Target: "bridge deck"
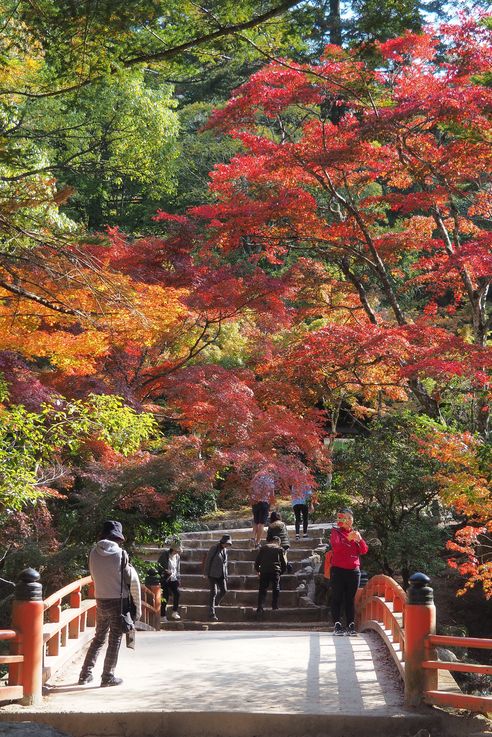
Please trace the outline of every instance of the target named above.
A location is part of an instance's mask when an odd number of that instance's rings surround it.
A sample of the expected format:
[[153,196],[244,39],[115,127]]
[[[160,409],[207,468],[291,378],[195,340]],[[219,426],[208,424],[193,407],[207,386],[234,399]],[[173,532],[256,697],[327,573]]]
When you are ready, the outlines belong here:
[[125,684],[112,688],[99,688],[103,653],[97,664],[94,683],[84,687],[76,685],[83,655],[71,662],[61,675],[51,681],[43,704],[36,708],[11,705],[0,710],[3,719],[39,721],[49,723],[75,737],[102,735],[133,737],[250,737],[254,734],[267,734],[271,737],[315,737],[321,734],[342,734],[346,737],[388,737],[417,732],[420,727],[430,727],[430,714],[407,712],[402,707],[402,690],[396,669],[376,635],[369,633],[353,638],[333,636],[324,632],[288,631],[210,631],[137,632],[137,647],[134,652],[122,646],[117,672]]
[[[81,659],[69,667],[52,687],[46,705],[47,709],[91,711],[150,710],[155,709],[197,711],[207,710],[222,711],[225,705],[229,711],[266,711],[313,713],[394,713],[401,710],[402,696],[400,684],[382,646],[378,646],[376,637],[361,634],[357,638],[337,637],[321,632],[192,632],[168,633],[137,632],[137,648],[134,652],[122,647],[117,672],[125,680],[121,687],[100,689],[98,677],[93,685],[81,688],[75,685]],[[102,666],[102,656],[97,674]]]

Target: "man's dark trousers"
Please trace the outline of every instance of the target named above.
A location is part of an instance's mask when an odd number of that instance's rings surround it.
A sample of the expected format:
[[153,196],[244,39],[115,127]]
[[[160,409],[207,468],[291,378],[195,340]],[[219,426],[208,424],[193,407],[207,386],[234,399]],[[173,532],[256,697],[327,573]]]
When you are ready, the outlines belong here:
[[278,609],[278,601],[280,590],[280,572],[261,572],[259,579],[258,606],[258,611],[263,611],[268,589],[271,583],[272,589],[272,609]]
[[209,594],[209,616],[215,616],[215,607],[219,605],[220,602],[227,592],[227,586],[226,579],[223,577],[218,578],[209,576],[210,593]]

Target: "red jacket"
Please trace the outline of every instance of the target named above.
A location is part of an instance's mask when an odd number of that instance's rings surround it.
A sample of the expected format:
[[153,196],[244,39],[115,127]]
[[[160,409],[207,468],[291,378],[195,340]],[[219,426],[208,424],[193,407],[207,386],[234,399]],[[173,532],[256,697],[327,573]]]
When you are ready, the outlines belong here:
[[348,540],[349,531],[339,527],[332,528],[330,539],[332,551],[332,560],[331,565],[337,567],[352,570],[360,567],[360,560],[359,556],[368,553],[368,547],[366,543],[362,538],[358,543],[352,540]]

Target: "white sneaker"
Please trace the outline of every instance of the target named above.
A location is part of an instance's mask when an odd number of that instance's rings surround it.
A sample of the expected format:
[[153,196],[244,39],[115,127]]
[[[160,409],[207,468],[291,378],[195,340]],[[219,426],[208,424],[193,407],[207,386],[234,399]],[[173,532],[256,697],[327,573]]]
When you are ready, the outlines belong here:
[[174,611],[173,610],[172,616],[171,614],[172,619],[176,620],[180,620],[181,618],[178,612]]

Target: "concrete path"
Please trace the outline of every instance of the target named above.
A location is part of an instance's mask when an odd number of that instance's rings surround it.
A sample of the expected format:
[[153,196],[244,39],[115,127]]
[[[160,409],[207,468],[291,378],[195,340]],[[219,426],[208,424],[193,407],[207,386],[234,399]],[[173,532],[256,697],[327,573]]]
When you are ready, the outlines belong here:
[[0,708],[0,720],[45,722],[73,737],[252,737],[257,734],[272,737],[397,737],[416,734],[420,728],[434,729],[437,718],[428,710],[424,713],[404,711],[401,685],[396,669],[376,635],[369,633],[354,638],[334,637],[329,633],[304,631],[236,632],[210,631],[137,632],[137,650],[132,651],[122,647],[116,674],[125,679],[121,687],[99,688],[102,657],[96,668],[94,684],[82,687],[77,685],[82,653],[47,688],[43,704],[36,708],[13,705]]
[[49,710],[106,711],[132,710],[144,711],[157,709],[187,711],[223,710],[225,704],[232,711],[313,713],[394,714],[402,709],[402,693],[396,674],[387,662],[383,645],[378,646],[376,637],[361,634],[356,638],[338,637],[318,632],[200,632],[137,632],[137,647],[135,652],[122,647],[116,673],[125,680],[120,687],[99,689],[100,661],[95,684],[83,687],[76,686],[81,658],[77,659],[50,688],[44,708]]

